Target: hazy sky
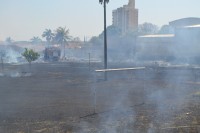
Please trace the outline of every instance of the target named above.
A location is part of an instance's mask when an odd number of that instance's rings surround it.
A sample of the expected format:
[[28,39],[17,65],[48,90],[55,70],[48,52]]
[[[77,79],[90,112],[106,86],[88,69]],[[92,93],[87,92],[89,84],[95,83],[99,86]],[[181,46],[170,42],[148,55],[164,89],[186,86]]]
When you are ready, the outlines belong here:
[[[5,38],[10,37],[15,40],[30,40],[33,36],[37,36],[41,37],[41,35],[46,28],[54,30],[60,26],[68,28],[70,30],[70,34],[74,37],[79,37],[83,40],[84,36],[90,37],[94,35],[98,35],[103,29],[103,6],[98,3],[99,0],[0,0],[0,40],[5,40]],[[164,24],[168,24],[168,22],[177,19],[185,17],[200,17],[200,0],[136,0],[136,6],[139,10],[139,23],[150,22],[160,26]],[[112,10],[123,5],[128,3],[128,0],[110,0],[110,2],[107,6],[107,24],[110,25],[112,24]]]

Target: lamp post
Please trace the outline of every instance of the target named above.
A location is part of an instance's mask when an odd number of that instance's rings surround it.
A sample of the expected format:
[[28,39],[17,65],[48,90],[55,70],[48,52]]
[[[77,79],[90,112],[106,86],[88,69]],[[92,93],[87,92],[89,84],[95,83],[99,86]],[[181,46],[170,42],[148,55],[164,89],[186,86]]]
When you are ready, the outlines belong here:
[[[107,69],[107,37],[106,22],[106,4],[110,1],[108,0],[99,0],[99,3],[104,5],[104,69]],[[107,78],[107,74],[105,71],[105,81]]]

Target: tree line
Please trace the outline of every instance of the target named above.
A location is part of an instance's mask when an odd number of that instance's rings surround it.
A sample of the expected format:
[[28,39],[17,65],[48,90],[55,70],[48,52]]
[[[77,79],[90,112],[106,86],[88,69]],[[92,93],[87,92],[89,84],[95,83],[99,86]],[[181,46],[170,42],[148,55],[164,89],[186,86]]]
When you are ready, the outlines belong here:
[[[54,32],[50,29],[44,29],[46,30],[42,33],[42,37],[46,39],[46,43],[48,46],[50,45],[57,44],[64,45],[68,42],[67,41],[71,40],[72,37],[69,34],[69,29],[66,29],[66,27],[58,27]],[[33,36],[35,37],[31,38],[32,45],[33,44],[37,44],[43,41],[38,37]]]
[[[108,39],[107,37],[108,45],[108,50],[109,58],[114,60],[118,59],[119,60],[124,60],[125,58],[129,58],[129,59],[133,57],[136,49],[135,47],[136,45],[136,40],[137,36],[152,34],[172,34],[173,32],[172,28],[168,25],[163,25],[160,29],[157,25],[150,23],[146,22],[144,23],[139,25],[137,29],[134,30],[136,31],[129,31],[123,35],[121,29],[113,25],[108,26],[107,29],[107,33]],[[90,40],[89,43],[93,45],[95,47],[103,47],[103,45],[104,31],[97,36],[93,36]]]
[[[147,22],[144,23],[139,25],[137,29],[134,31],[130,31],[125,34],[122,34],[122,31],[118,27],[111,25],[107,27],[107,36],[111,39],[109,40],[116,41],[115,39],[119,39],[122,41],[117,41],[118,42],[123,42],[131,39],[132,41],[133,42],[136,36],[152,34],[172,34],[174,33],[173,28],[168,25],[163,25],[160,29],[157,25]],[[104,32],[103,32],[98,35],[100,36],[94,36],[90,39],[90,43],[95,44],[93,45],[98,45],[102,43]]]
[[[57,29],[53,31],[50,29],[45,29],[45,30],[42,34],[42,38],[45,38],[47,46],[48,45],[59,44],[63,45],[67,43],[67,41],[73,40],[72,39],[72,38],[69,34],[69,29],[66,29],[66,27],[58,27]],[[31,43],[34,44],[41,44],[43,42],[41,38],[38,36],[33,36],[30,40]],[[13,44],[15,42],[11,37],[7,37],[5,40],[5,43],[8,44]],[[77,37],[73,39],[79,40],[79,38]]]

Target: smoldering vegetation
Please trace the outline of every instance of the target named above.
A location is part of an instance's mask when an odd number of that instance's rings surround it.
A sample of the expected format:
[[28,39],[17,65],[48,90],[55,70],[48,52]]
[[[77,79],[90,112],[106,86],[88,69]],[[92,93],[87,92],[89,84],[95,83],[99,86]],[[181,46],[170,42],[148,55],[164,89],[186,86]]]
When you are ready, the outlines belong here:
[[[0,71],[0,77],[4,77],[4,78],[6,77],[13,78],[28,77],[32,75],[30,72],[30,70],[20,71],[16,69],[15,65],[19,64],[23,64],[27,62],[26,61],[24,58],[23,59],[21,54],[24,50],[24,49],[13,44],[11,45],[6,44],[8,45],[0,45],[0,56],[1,60]],[[8,64],[13,64],[13,66],[8,67]]]
[[[177,132],[181,131],[188,132],[199,132],[199,118],[198,114],[199,106],[199,98],[193,96],[195,93],[199,92],[199,88],[197,84],[198,80],[196,73],[199,73],[199,68],[196,69],[191,67],[154,67],[146,66],[146,69],[144,71],[126,72],[111,72],[108,74],[109,80],[103,83],[103,87],[98,86],[97,93],[98,100],[97,105],[101,103],[106,101],[107,107],[102,110],[102,108],[98,108],[98,114],[93,117],[89,117],[86,121],[94,121],[98,119],[100,123],[96,125],[91,122],[87,124],[88,128],[84,128],[86,131],[89,127],[98,132],[112,132],[114,133],[123,132]],[[107,96],[106,98],[103,96]]]
[[[67,62],[54,63],[43,63],[33,64],[32,69],[34,75],[29,77],[13,78],[8,77],[0,78],[1,88],[0,107],[0,131],[5,132],[13,132],[17,131],[22,132],[73,132],[77,133],[100,132],[118,133],[123,132],[149,133],[154,132],[198,132],[200,119],[199,116],[199,75],[200,69],[196,66],[157,66],[146,65],[144,69],[139,70],[115,71],[107,72],[108,80],[104,82],[104,73],[94,71],[101,68],[101,63],[91,63],[89,68],[89,63]],[[13,66],[8,64],[7,68],[14,68],[21,72],[27,69],[27,64]],[[137,64],[121,64],[113,63],[110,67],[122,68],[124,66],[131,67],[138,67]]]
[[[138,38],[132,34],[133,35],[129,38],[118,37],[110,35],[108,41],[110,45],[108,49],[109,60],[111,68],[122,67],[124,66],[129,67],[145,66],[145,70],[142,72],[133,72],[129,71],[124,73],[122,72],[109,72],[108,76],[110,80],[103,84],[105,85],[107,90],[104,92],[102,87],[97,87],[93,84],[91,88],[99,88],[95,91],[95,95],[101,95],[102,100],[107,103],[111,103],[109,107],[106,107],[111,109],[103,115],[100,113],[95,117],[90,119],[99,120],[99,124],[96,125],[91,122],[84,122],[85,130],[91,128],[96,132],[154,132],[199,132],[199,117],[197,116],[199,108],[199,98],[193,96],[199,92],[198,81],[199,83],[199,47],[198,45],[200,41],[198,37],[200,34],[199,28],[195,29],[183,28],[179,28],[174,35],[156,35],[144,36],[138,40]],[[128,98],[131,93],[132,89],[140,91],[139,95],[141,98],[136,98],[138,93],[133,93],[133,96],[142,103],[140,107],[130,106],[133,105],[137,105],[134,100]],[[131,83],[140,80],[140,87],[126,82],[132,79]],[[92,38],[97,42],[101,42],[101,35],[97,38]],[[102,97],[109,94],[109,101]],[[116,94],[113,93],[118,90],[122,90]],[[124,115],[120,119],[120,114]],[[123,63],[123,66],[118,64]],[[129,117],[125,118],[127,114]],[[103,111],[99,109],[99,112]],[[129,43],[126,44],[127,40]]]
[[[18,65],[8,64],[4,67],[7,73],[0,73],[1,92],[0,103],[2,105],[0,109],[0,131],[5,132],[37,132],[41,133],[56,132],[65,132],[86,133],[90,132],[103,133],[133,133],[131,132],[140,133],[191,132],[198,133],[200,130],[200,116],[199,112],[200,108],[200,85],[200,72],[198,48],[198,37],[190,39],[184,30],[172,37],[168,36],[162,39],[157,36],[145,37],[138,39],[138,35],[134,33],[124,36],[113,34],[108,32],[108,64],[109,68],[128,68],[143,67],[143,69],[135,70],[111,71],[107,73],[107,81],[104,80],[104,72],[95,72],[95,70],[104,68],[102,62],[103,58],[103,46],[102,48],[103,40],[102,35],[92,39],[81,48],[77,49],[66,49],[65,55],[69,61],[51,62],[33,64],[32,69],[32,73],[25,73],[28,68],[28,64],[22,64]],[[116,32],[116,29],[110,28]],[[195,35],[199,32],[195,32]]]
[[27,77],[33,75],[31,73],[23,72],[22,73],[18,72],[8,72],[10,73],[6,72],[8,73],[0,73],[0,77],[7,77],[16,78],[23,77]]
[[2,45],[4,44],[0,45],[0,55],[1,59],[5,62],[3,63],[15,63],[19,62],[21,55],[21,54],[23,50],[23,48],[21,48],[15,45]]

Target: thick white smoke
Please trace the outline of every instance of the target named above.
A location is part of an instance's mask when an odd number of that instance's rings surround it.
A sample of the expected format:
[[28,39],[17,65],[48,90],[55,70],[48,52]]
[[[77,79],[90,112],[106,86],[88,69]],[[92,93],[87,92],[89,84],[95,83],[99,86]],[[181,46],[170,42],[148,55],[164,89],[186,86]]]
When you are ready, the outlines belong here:
[[18,59],[22,57],[21,52],[22,54],[23,49],[13,45],[2,45],[1,47],[0,45],[1,50],[0,52],[4,54],[0,56],[2,57],[2,58],[4,62],[5,63],[18,63],[19,60]]

